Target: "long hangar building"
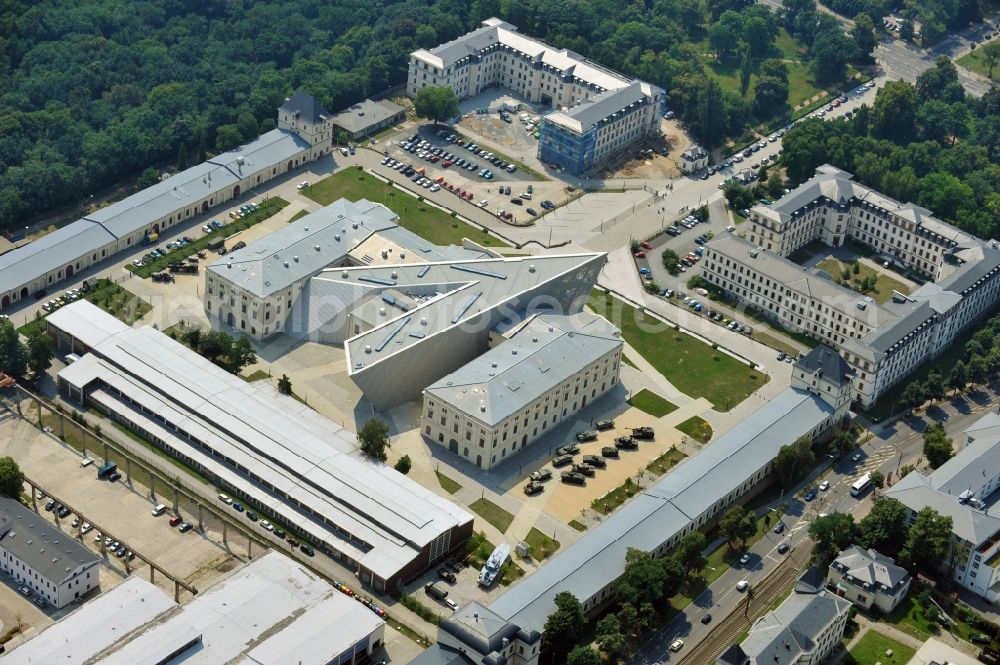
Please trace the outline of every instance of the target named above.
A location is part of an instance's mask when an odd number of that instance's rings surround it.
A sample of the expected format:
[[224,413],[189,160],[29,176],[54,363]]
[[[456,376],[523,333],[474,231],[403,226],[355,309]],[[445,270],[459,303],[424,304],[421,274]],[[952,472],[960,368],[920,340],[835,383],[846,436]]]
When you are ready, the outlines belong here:
[[489,18],[480,28],[430,50],[422,49],[411,53],[407,89],[412,98],[425,86],[450,86],[461,100],[495,86],[508,89],[530,102],[549,105],[554,109],[541,120],[538,157],[547,163],[554,163],[574,174],[584,173],[632,143],[658,133],[667,95],[663,89],[637,79],[631,80],[565,49],[557,49],[519,33],[516,27],[497,18]]
[[252,142],[216,156],[124,199],[94,212],[37,240],[0,256],[0,310],[7,308],[141,243],[148,234],[164,232],[251,191],[255,187],[331,152],[332,128],[329,114],[315,98],[300,91],[288,99],[278,110],[277,128],[260,136]]
[[391,591],[443,558],[471,536],[473,518],[469,513],[387,466],[360,456],[355,434],[278,392],[267,382],[245,383],[152,327],[130,328],[87,301],[78,301],[48,316],[46,326],[61,352],[73,351],[84,356],[58,373],[58,388],[63,397],[98,409],[196,469],[267,516],[274,518],[356,573],[361,581],[380,591]]

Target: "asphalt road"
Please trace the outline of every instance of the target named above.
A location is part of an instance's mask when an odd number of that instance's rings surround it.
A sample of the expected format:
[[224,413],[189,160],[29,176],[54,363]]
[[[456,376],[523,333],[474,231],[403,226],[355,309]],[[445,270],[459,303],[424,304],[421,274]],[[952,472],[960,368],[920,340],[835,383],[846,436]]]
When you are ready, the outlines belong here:
[[[813,545],[807,534],[810,522],[821,513],[850,512],[857,522],[867,514],[871,506],[872,492],[858,499],[850,495],[850,485],[865,472],[879,471],[892,483],[901,465],[915,464],[922,456],[922,431],[930,422],[941,421],[958,447],[962,443],[961,432],[989,411],[998,408],[1000,387],[995,385],[962,398],[941,403],[920,416],[906,418],[888,426],[873,426],[869,432],[874,436],[857,451],[861,457],[856,463],[849,457],[839,461],[828,460],[814,476],[805,481],[783,498],[788,507],[782,518],[787,530],[781,535],[769,531],[748,552],[751,558],[747,565],[734,567],[724,573],[686,608],[660,630],[628,661],[630,665],[646,665],[669,662],[698,663],[713,662],[715,657],[749,626],[743,616],[746,595],[734,589],[738,581],[747,580],[753,588],[761,590],[761,594],[755,594],[754,607],[767,608],[771,601],[759,602],[757,596],[767,597],[774,584],[772,576],[781,574],[782,564],[790,556],[804,564]],[[824,480],[830,483],[829,490],[819,492],[815,501],[807,502],[794,495],[817,485]],[[669,646],[675,639],[683,639],[686,645],[677,653],[669,652]],[[780,556],[776,550],[783,541],[791,544],[791,552]],[[725,621],[735,611],[739,630],[732,633],[733,620]],[[700,621],[706,612],[711,613],[713,621],[707,626]]]

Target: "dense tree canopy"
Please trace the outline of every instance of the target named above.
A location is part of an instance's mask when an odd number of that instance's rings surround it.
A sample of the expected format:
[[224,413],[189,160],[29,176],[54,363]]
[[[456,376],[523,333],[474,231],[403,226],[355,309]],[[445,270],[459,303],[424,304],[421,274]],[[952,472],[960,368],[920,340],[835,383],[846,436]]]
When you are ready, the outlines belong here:
[[[5,0],[0,26],[0,228],[9,228],[53,208],[78,202],[128,176],[141,174],[147,186],[162,167],[196,163],[209,150],[225,150],[274,127],[276,107],[296,88],[312,93],[332,112],[405,82],[410,52],[456,38],[493,14],[518,26],[522,32],[665,88],[673,108],[705,145],[718,145],[722,137],[741,134],[750,116],[750,104],[734,92],[707,86],[706,56],[696,45],[707,36],[711,49],[739,54],[748,49],[755,61],[780,55],[774,45],[780,26],[778,16],[749,0],[660,0],[650,3],[609,3],[598,0],[389,0],[368,3],[355,0],[163,0],[51,0],[41,3]],[[756,109],[758,117],[774,102],[774,114],[784,111],[782,89],[770,80]]]
[[[858,180],[901,201],[915,203],[931,209],[935,214],[982,238],[1000,236],[1000,91],[996,87],[979,99],[964,96],[953,63],[940,58],[935,65],[919,76],[916,85],[901,81],[890,81],[878,93],[870,111],[863,105],[854,118],[825,121],[814,119],[800,123],[783,138],[784,160],[789,178],[798,184],[813,175],[817,166],[827,162],[855,174]],[[932,399],[944,396],[928,393]]]

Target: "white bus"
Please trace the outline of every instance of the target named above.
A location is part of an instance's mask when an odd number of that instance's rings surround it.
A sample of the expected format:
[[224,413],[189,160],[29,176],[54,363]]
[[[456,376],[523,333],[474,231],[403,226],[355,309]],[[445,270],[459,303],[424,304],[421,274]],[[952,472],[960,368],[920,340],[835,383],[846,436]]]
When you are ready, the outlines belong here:
[[858,478],[852,485],[850,489],[850,494],[854,497],[859,497],[866,493],[872,485],[872,480],[871,473],[869,472]]

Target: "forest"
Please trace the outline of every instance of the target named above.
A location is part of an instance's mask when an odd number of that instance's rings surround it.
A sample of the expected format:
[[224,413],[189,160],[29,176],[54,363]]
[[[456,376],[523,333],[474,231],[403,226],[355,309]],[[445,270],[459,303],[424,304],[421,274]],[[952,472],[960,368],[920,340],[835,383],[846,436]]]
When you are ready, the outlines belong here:
[[967,96],[958,79],[954,63],[941,56],[935,66],[921,74],[914,85],[901,81],[892,81],[879,91],[871,108],[862,105],[853,118],[828,121],[812,119],[795,126],[783,139],[783,163],[790,179],[798,184],[813,175],[817,166],[827,162],[855,174],[857,180],[903,202],[913,201],[981,238],[1000,238],[1000,89],[995,87],[980,99]]
[[[95,0],[0,0],[0,229],[18,228],[54,209],[84,200],[129,177],[142,173],[138,186],[154,182],[160,170],[193,164],[211,152],[229,149],[273,127],[276,107],[296,88],[311,92],[333,112],[404,82],[410,51],[452,40],[494,14],[515,24],[524,33],[576,51],[601,63],[666,88],[672,108],[709,147],[742,133],[750,121],[787,112],[788,77],[774,60],[782,55],[774,43],[783,28],[802,42],[818,85],[832,84],[844,76],[848,57],[864,57],[829,15],[819,15],[812,0],[783,21],[751,0],[652,0],[643,4],[606,0]],[[720,87],[706,71],[706,64],[729,59],[745,73],[747,83]],[[748,87],[751,69],[760,77],[752,95]]]

